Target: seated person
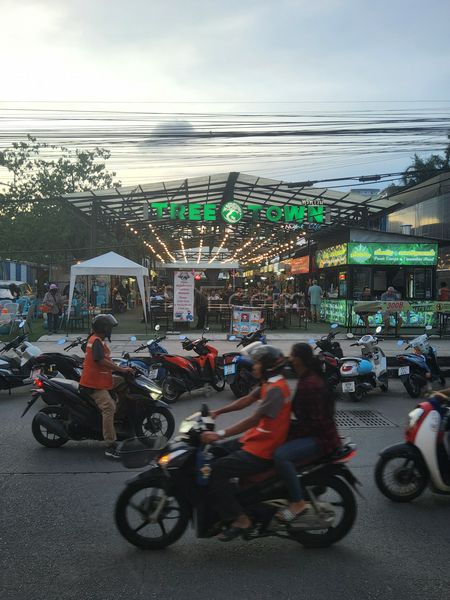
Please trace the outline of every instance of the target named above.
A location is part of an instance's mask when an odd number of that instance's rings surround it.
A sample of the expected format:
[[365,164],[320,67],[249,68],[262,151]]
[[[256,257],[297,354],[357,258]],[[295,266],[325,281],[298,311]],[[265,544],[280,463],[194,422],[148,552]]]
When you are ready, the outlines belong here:
[[231,525],[218,536],[221,541],[229,541],[237,537],[250,528],[252,524],[250,519],[244,512],[236,496],[236,487],[230,482],[231,478],[259,473],[269,468],[275,449],[285,442],[289,427],[291,407],[289,386],[281,373],[286,360],[280,350],[270,346],[260,346],[249,353],[254,361],[253,374],[261,382],[261,386],[248,395],[212,413],[213,418],[226,413],[243,409],[258,402],[256,411],[252,415],[225,429],[215,432],[203,432],[201,442],[208,444],[232,436],[243,433],[242,437],[231,440],[223,445],[230,454],[213,462],[210,483],[211,499],[215,504],[222,520]]
[[307,520],[309,516],[314,517],[310,504],[304,500],[304,494],[300,480],[297,475],[296,462],[307,462],[331,453],[340,446],[340,441],[334,421],[334,399],[324,379],[320,361],[314,355],[311,346],[305,343],[298,343],[292,347],[290,359],[292,365],[299,376],[297,387],[292,403],[292,410],[296,418],[292,423],[289,433],[289,441],[276,449],[274,456],[275,465],[288,490],[290,503],[287,508],[277,513],[277,518],[283,522],[288,522],[298,519]]

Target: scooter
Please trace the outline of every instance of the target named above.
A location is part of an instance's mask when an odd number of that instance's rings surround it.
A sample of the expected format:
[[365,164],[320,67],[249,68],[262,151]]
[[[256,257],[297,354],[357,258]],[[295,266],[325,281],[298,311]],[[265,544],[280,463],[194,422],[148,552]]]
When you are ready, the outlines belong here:
[[450,495],[450,461],[449,457],[450,449],[450,400],[437,393],[420,404],[409,413],[409,422],[405,430],[405,443],[399,443],[384,449],[381,453],[375,469],[375,480],[380,491],[389,499],[396,502],[409,502],[421,495],[428,485],[436,493]]
[[253,348],[267,343],[265,333],[264,335],[265,327],[254,332],[245,335],[240,338],[237,336],[230,336],[228,341],[235,341],[239,339],[238,348],[242,346],[245,349],[241,352],[233,352],[225,353],[222,358],[223,371],[226,383],[228,383],[234,395],[238,398],[247,395],[254,386],[256,385],[257,381],[252,374],[253,362],[248,353]]
[[315,347],[313,349],[319,349],[318,357],[322,362],[322,369],[328,383],[331,387],[335,388],[339,383],[341,379],[340,372],[340,360],[343,356],[343,352],[340,344],[335,338],[339,325],[335,323],[330,326],[330,330],[326,336],[322,336],[319,340],[311,339],[309,340],[309,344]]
[[[126,363],[136,368],[147,377],[158,382],[162,382],[167,375],[167,371],[164,367],[160,359],[161,355],[167,355],[168,351],[159,343],[166,339],[166,336],[159,336],[142,344],[131,352],[138,353],[144,350],[148,350],[149,356],[141,357],[132,357],[128,351],[122,354],[124,360],[118,361],[120,365]],[[135,342],[137,337],[131,336],[130,341]],[[154,328],[159,331],[159,324]]]
[[[189,417],[181,424],[178,437],[169,446],[155,438],[153,450],[146,448],[135,440],[124,441],[118,449],[124,466],[131,468],[148,466],[146,470],[127,482],[116,503],[115,510],[115,521],[121,535],[134,546],[149,550],[162,549],[176,542],[184,533],[191,520],[198,538],[210,538],[219,533],[226,524],[222,522],[209,498],[209,478],[214,459],[227,454],[220,445],[202,446],[201,432],[214,430],[215,425],[207,406],[203,404],[201,412]],[[337,542],[347,535],[354,524],[357,508],[354,490],[359,483],[345,464],[356,454],[355,444],[347,444],[332,455],[297,467],[308,499],[312,504],[316,518],[305,528],[299,523],[281,523],[274,517],[278,510],[287,504],[287,491],[275,470],[271,469],[240,481],[237,485],[240,502],[253,522],[252,530],[243,534],[244,540],[248,541],[271,536],[300,543],[308,547],[327,547]]]
[[[77,355],[65,355],[59,352],[47,352],[39,355],[34,359],[33,366],[33,374],[32,378],[34,379],[41,373],[49,378],[56,377],[63,377],[70,380],[79,381],[81,376],[84,358]],[[63,348],[65,352],[78,346],[82,345],[86,341],[79,337]],[[63,345],[67,340],[62,339],[57,342],[58,345]]]
[[[396,356],[401,366],[398,368],[398,374],[408,394],[413,398],[418,398],[426,388],[431,390],[431,382],[437,379],[443,387],[445,384],[445,379],[438,364],[436,350],[431,346],[428,331],[432,330],[432,326],[428,325],[425,329],[425,333],[415,338],[406,346],[406,350],[412,348],[414,349],[414,353],[402,354]],[[399,340],[396,344],[400,347],[405,344],[405,340]]]
[[[382,338],[366,334],[350,346],[360,346],[362,357],[343,357],[341,361],[340,374],[342,382],[342,392],[348,394],[350,399],[354,401],[361,401],[370,390],[378,386],[384,392],[388,392],[388,384],[387,361],[386,356],[382,350],[378,345]],[[375,331],[376,335],[380,333],[382,329],[379,325]],[[353,339],[354,335],[351,333],[347,333],[347,339]]]
[[[9,390],[9,394],[12,389],[29,385],[32,381],[32,374],[35,358],[42,354],[41,350],[26,340],[27,335],[21,334],[9,342],[5,343],[0,350],[0,390]],[[23,329],[25,321],[18,326]],[[13,356],[5,354],[12,351],[14,354]]]
[[[102,416],[93,399],[77,382],[55,377],[51,379],[42,374],[36,378],[31,398],[23,412],[22,417],[26,414],[34,403],[45,394],[57,400],[57,404],[46,406],[36,413],[32,422],[32,433],[37,442],[44,446],[51,448],[61,447],[70,440],[102,440]],[[157,435],[170,439],[174,431],[175,423],[172,413],[166,403],[162,401],[162,390],[150,380],[142,376],[127,377],[126,409],[123,421],[117,424],[117,438],[121,440],[136,436],[145,439]]]

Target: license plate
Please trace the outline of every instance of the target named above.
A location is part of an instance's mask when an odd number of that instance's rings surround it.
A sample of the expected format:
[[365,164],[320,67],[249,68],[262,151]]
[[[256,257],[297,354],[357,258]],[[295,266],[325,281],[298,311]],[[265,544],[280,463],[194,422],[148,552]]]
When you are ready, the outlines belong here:
[[410,367],[408,366],[403,366],[405,367],[400,367],[398,370],[398,375],[400,376],[404,375],[408,375],[410,372]]
[[236,373],[236,366],[235,364],[231,364],[229,365],[225,365],[224,368],[224,374],[225,376],[232,375]]
[[158,375],[158,369],[150,369],[148,373],[148,377],[151,379],[155,379]]
[[352,382],[346,382],[342,383],[342,391],[345,393],[351,393],[355,391],[355,382],[351,381]]

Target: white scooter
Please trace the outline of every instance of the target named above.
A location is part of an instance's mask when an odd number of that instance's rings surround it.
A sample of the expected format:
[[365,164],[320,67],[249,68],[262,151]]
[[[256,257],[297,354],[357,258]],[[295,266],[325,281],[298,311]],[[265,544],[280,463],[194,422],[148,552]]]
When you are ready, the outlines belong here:
[[[350,399],[354,401],[361,401],[370,390],[378,386],[384,392],[388,392],[388,384],[387,361],[386,356],[383,351],[378,345],[381,338],[369,334],[365,334],[356,342],[350,345],[361,347],[361,357],[343,357],[340,362],[340,374],[342,382],[342,392],[348,394]],[[353,333],[348,333],[346,337],[349,339],[354,339]],[[382,329],[380,325],[375,331],[378,335]]]
[[401,502],[408,502],[418,497],[425,489],[428,484],[435,493],[450,495],[450,461],[449,457],[450,449],[450,399],[441,394],[437,393],[421,403],[409,413],[409,422],[405,430],[405,443],[398,443],[383,450],[377,463],[375,471],[375,478],[377,486],[384,495],[392,501]]
[[[26,335],[21,334],[9,342],[5,343],[0,350],[0,390],[9,390],[30,384],[32,380],[34,359],[42,354],[41,350],[26,340]],[[18,327],[23,330],[25,322],[24,321]]]

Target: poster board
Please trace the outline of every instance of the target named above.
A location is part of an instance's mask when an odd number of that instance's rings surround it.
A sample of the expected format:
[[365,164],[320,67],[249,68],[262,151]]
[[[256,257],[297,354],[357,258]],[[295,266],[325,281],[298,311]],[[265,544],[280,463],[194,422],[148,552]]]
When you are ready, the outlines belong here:
[[192,322],[194,319],[194,291],[195,283],[194,274],[189,271],[175,271],[174,276],[174,295],[173,318],[173,322]]
[[261,326],[262,312],[262,308],[252,307],[242,307],[234,306],[232,311],[231,328],[231,334],[244,335],[259,330]]

